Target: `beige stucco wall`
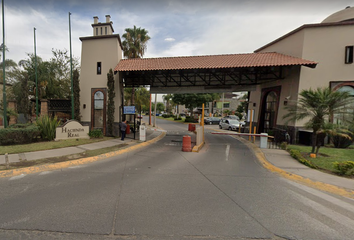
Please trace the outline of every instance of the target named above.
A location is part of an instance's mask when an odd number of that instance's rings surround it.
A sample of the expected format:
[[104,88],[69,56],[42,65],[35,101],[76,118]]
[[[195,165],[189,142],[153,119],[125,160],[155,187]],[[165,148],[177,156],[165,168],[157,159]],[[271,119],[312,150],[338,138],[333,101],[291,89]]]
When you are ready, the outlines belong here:
[[300,75],[301,79],[299,90],[320,87],[328,87],[330,81],[353,81],[354,77],[354,64],[345,64],[345,46],[354,45],[354,26],[347,25],[345,26],[341,26],[323,27],[306,29],[305,40],[303,55],[304,59],[312,60],[318,62],[317,68],[313,69],[303,68]]
[[[256,91],[251,93],[251,101],[257,103],[256,112],[256,120],[258,120],[260,104],[261,89],[273,86],[281,86],[281,92],[277,122],[278,125],[284,125],[283,115],[287,112],[284,108],[284,103],[285,97],[290,96],[288,104],[295,104],[298,98],[298,93],[305,89],[321,87],[328,87],[331,81],[354,81],[354,64],[344,64],[346,46],[354,45],[354,26],[348,25],[343,26],[312,27],[303,29],[260,51],[263,52],[277,52],[313,61],[318,62],[317,67],[313,69],[306,67],[292,67],[290,75],[283,80],[258,86]],[[305,120],[287,124],[290,126],[302,127],[306,121]]]
[[[300,67],[297,66],[287,69],[285,73],[286,75],[285,79],[279,80],[265,84],[259,85],[256,87],[256,91],[252,91],[250,94],[250,100],[249,109],[255,110],[254,121],[259,121],[259,116],[261,109],[261,99],[262,89],[281,86],[281,93],[279,99],[279,103],[277,119],[277,124],[282,125],[286,124],[286,120],[282,119],[286,112],[284,102],[286,100],[288,105],[296,103],[297,97],[299,77],[299,71]],[[292,126],[295,124],[293,123],[288,123],[287,125]],[[255,107],[253,106],[254,102],[256,105]]]
[[274,44],[267,47],[261,50],[260,52],[275,52],[279,53],[296,57],[302,58],[303,52],[304,37],[304,33],[303,31],[299,31],[279,41]]
[[[105,38],[95,38],[82,40],[81,70],[80,83],[81,113],[83,122],[91,122],[91,88],[107,88],[107,74],[112,67],[112,71],[122,58],[122,51],[118,39],[119,35],[110,35],[113,37]],[[115,114],[115,122],[119,121],[118,115],[119,113],[118,109],[121,104],[121,96],[119,88],[118,73],[115,76],[115,86],[116,90],[115,105],[116,109]],[[102,70],[100,75],[97,74],[97,62],[101,62]],[[86,104],[86,108],[82,109],[84,104]]]

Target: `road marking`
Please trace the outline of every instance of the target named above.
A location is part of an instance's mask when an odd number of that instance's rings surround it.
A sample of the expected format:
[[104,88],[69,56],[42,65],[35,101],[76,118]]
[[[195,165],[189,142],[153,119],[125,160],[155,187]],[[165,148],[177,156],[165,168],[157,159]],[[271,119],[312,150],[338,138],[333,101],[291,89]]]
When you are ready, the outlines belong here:
[[27,175],[24,174],[19,174],[21,175],[14,176],[9,179],[10,180],[15,180],[23,178]]
[[228,145],[230,144],[226,145],[226,161],[228,161],[229,157],[230,145]]
[[293,191],[289,190],[288,192],[296,198],[303,204],[311,208],[322,215],[323,215],[342,225],[346,227],[354,230],[354,221],[350,218],[339,213],[325,206],[297,193]]

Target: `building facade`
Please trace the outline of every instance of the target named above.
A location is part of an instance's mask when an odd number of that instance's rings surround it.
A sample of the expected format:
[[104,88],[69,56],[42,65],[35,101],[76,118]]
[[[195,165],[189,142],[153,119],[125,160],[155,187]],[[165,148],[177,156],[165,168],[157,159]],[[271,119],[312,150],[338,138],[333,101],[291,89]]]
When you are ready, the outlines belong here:
[[[106,113],[108,98],[107,79],[107,75],[110,69],[114,69],[117,64],[122,58],[122,46],[119,34],[114,34],[113,23],[110,19],[110,15],[106,15],[106,21],[102,23],[98,21],[98,17],[94,17],[94,23],[92,24],[93,32],[93,36],[85,37],[81,37],[82,45],[81,65],[80,88],[80,109],[82,117],[82,121],[83,125],[90,126],[90,129],[101,129],[105,135],[106,131]],[[114,74],[115,84],[115,111],[114,116],[115,122],[114,133],[118,134],[118,125],[122,102],[122,90],[123,92],[122,82],[119,78],[119,74]]]
[[254,120],[257,125],[258,132],[267,132],[275,128],[280,128],[288,130],[291,134],[293,140],[299,140],[299,131],[305,131],[304,126],[305,121],[298,121],[291,123],[287,123],[283,117],[286,113],[285,105],[295,104],[298,99],[298,94],[305,89],[315,89],[319,87],[330,87],[335,90],[345,88],[354,93],[354,80],[353,52],[354,44],[354,8],[349,7],[330,16],[321,23],[304,25],[266,45],[256,50],[255,53],[264,52],[275,52],[283,54],[311,60],[318,63],[316,68],[309,68],[301,66],[295,66],[286,72],[283,80],[276,81],[265,84],[258,85],[255,91],[250,92],[250,99],[249,109],[255,110],[255,116]]

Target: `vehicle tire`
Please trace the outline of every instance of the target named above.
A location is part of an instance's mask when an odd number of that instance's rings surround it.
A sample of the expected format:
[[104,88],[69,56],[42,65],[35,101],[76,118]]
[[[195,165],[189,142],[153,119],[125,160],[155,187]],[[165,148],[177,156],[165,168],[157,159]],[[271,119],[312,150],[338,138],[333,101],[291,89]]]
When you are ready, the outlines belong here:
[[212,122],[209,122],[210,125],[212,125]]
[[232,131],[232,128],[230,127],[229,126],[228,130]]
[[219,128],[222,129],[222,127],[223,126],[219,125]]

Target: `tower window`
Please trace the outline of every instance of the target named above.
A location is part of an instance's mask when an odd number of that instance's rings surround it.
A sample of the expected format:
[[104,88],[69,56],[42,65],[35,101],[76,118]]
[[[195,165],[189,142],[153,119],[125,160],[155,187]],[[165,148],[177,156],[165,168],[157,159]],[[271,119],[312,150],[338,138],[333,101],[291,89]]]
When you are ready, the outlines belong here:
[[100,75],[101,73],[101,62],[97,62],[97,74]]
[[346,46],[345,49],[345,62],[346,64],[350,64],[353,63],[353,54],[354,46]]
[[107,27],[105,27],[105,35],[107,35]]

